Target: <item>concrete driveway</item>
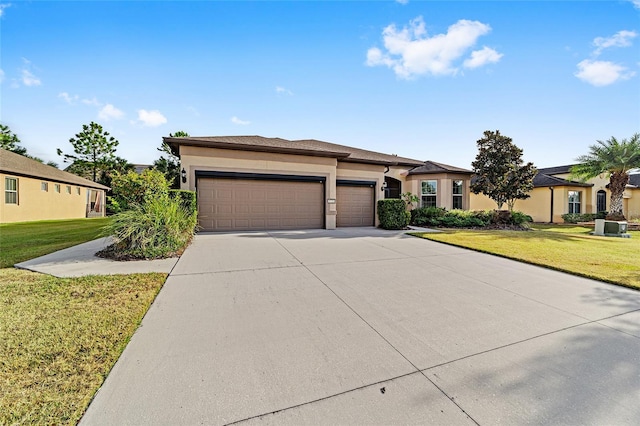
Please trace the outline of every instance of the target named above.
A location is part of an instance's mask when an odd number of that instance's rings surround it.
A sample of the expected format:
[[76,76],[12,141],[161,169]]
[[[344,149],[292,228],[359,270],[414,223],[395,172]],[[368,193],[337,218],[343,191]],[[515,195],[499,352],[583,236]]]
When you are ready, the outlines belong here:
[[83,418],[83,425],[308,424],[554,424],[640,424],[640,293],[602,283],[391,232],[368,228],[341,230],[223,234],[200,234],[180,259],[149,312]]

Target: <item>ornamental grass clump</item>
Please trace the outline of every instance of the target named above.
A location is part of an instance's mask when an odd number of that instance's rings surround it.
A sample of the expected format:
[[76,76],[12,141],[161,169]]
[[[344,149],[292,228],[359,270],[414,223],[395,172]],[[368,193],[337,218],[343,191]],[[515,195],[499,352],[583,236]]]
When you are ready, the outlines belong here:
[[149,198],[141,204],[133,204],[129,210],[118,213],[111,218],[111,223],[105,228],[105,232],[114,237],[115,242],[109,249],[111,257],[122,259],[153,259],[169,257],[180,253],[189,243],[194,235],[197,221],[196,215],[187,209],[179,199],[172,199],[167,197]]
[[181,253],[191,241],[197,227],[197,205],[194,191],[169,191],[167,182],[163,174],[155,170],[147,170],[141,175],[131,173],[117,177],[113,190],[117,193],[118,205],[126,208],[111,217],[110,224],[105,227],[104,234],[113,236],[115,243],[98,254],[107,257],[121,260],[136,259],[153,259],[170,257]]

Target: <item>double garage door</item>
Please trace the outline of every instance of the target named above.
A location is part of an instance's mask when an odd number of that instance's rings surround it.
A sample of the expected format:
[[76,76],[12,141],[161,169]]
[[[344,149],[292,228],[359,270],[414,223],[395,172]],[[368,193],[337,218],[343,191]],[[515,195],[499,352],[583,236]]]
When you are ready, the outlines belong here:
[[[198,203],[198,220],[201,230],[206,231],[284,230],[295,229],[317,229],[325,227],[325,187],[323,178],[318,179],[297,177],[271,179],[267,177],[253,178],[225,177],[199,177],[197,181]],[[372,187],[350,185],[337,187],[338,226],[373,226],[373,191]]]

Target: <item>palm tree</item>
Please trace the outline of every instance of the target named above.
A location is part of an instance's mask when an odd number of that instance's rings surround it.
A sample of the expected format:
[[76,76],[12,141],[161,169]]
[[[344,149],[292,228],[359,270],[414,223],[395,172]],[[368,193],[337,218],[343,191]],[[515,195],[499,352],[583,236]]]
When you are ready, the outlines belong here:
[[607,219],[624,220],[623,209],[623,195],[625,188],[629,181],[629,171],[640,167],[640,133],[636,133],[629,140],[625,139],[620,142],[613,137],[604,142],[598,140],[596,145],[591,145],[589,154],[580,156],[575,160],[580,162],[571,168],[571,175],[585,179],[593,178],[603,174],[609,177],[609,189],[611,193],[610,211]]

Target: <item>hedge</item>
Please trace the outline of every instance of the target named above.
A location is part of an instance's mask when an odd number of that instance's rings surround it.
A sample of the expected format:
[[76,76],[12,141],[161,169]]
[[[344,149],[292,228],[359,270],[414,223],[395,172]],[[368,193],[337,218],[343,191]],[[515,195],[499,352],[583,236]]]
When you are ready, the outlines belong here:
[[395,230],[406,228],[409,224],[411,217],[410,213],[406,209],[406,203],[400,199],[383,199],[378,201],[378,217],[380,222],[380,226],[384,229]]

